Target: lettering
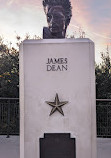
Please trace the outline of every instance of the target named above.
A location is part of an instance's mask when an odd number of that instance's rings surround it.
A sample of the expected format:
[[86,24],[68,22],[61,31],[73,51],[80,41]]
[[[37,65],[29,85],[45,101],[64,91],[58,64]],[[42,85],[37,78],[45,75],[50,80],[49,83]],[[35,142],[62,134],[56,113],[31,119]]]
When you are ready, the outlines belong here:
[[68,61],[67,58],[48,58],[48,60],[46,64],[67,64]]
[[47,71],[67,71],[67,65],[47,65]]
[[68,59],[66,58],[48,58],[46,63],[46,67],[47,71],[67,71],[68,69],[68,64],[67,66],[68,62]]

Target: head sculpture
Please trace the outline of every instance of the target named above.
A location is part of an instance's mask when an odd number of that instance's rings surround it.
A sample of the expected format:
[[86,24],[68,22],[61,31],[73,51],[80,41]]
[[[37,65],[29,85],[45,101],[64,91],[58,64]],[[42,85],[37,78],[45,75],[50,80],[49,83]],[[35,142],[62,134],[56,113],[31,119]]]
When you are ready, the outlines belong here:
[[47,19],[48,27],[44,27],[43,30],[43,37],[44,39],[57,38],[65,38],[66,30],[67,30],[67,26],[69,25],[72,14],[72,9],[71,5],[70,0],[43,0],[43,5],[44,9]]

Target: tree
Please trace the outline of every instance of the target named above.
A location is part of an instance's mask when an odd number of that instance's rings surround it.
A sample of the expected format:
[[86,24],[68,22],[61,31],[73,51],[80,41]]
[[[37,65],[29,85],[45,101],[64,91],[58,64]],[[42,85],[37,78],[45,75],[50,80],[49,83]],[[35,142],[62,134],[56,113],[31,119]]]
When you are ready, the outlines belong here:
[[101,53],[102,63],[98,65],[96,63],[96,72],[95,70],[96,74],[96,98],[103,99],[111,99],[111,60],[109,54],[109,52],[108,47],[106,53]]
[[[2,38],[0,36],[0,97],[6,97],[4,98],[9,97],[18,98],[19,96],[19,51],[16,49],[12,47],[13,48],[7,48],[9,47],[5,44],[4,43]],[[16,44],[18,48],[21,42],[22,42],[22,38],[18,35],[16,35],[16,40],[17,40]],[[27,33],[24,38],[23,40],[31,39],[31,37],[28,33]],[[38,39],[36,40],[42,39],[39,36],[35,35],[32,38],[33,39]]]
[[19,97],[19,87],[18,89],[19,81],[19,52],[14,48],[9,49],[7,45],[6,46],[1,38],[0,40],[0,97]]

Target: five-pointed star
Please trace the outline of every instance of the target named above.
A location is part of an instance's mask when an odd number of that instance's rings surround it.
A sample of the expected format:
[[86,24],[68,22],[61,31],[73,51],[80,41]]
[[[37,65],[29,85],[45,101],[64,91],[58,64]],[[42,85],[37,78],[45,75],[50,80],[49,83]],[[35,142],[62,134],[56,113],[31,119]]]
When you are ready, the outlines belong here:
[[46,101],[47,104],[53,107],[50,113],[51,116],[56,110],[59,111],[64,117],[64,115],[63,111],[61,107],[69,102],[67,101],[60,102],[59,99],[58,94],[56,94],[55,99],[55,101],[53,102]]

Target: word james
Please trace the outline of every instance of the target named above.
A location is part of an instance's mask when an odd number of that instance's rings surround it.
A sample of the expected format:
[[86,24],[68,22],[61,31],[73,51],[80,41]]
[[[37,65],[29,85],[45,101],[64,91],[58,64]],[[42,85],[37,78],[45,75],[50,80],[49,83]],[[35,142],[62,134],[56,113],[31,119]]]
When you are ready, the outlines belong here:
[[67,67],[68,59],[66,58],[48,58],[46,65],[47,63],[47,71],[67,71]]

